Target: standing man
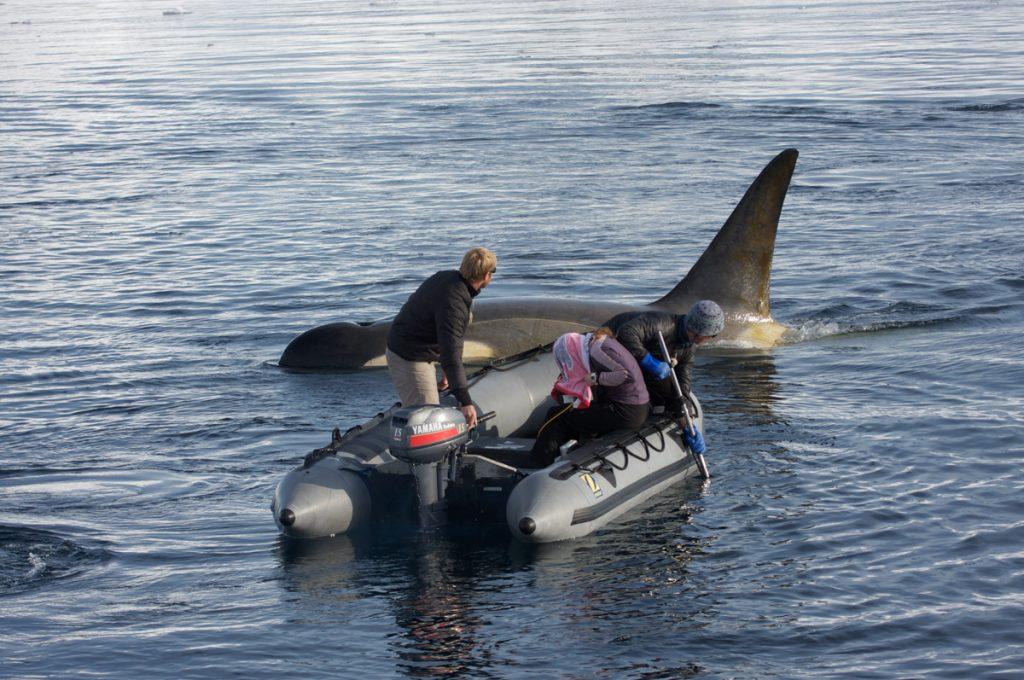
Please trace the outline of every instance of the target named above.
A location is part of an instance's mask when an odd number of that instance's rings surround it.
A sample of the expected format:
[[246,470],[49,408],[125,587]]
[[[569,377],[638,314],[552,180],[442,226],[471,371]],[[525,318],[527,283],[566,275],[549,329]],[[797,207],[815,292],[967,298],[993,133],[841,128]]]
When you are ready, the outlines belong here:
[[[695,347],[719,334],[724,328],[724,314],[718,304],[707,299],[696,303],[685,316],[664,312],[627,312],[617,315],[604,324],[612,330],[619,341],[634,357],[643,371],[645,384],[652,398],[652,404],[662,404],[678,418],[683,415],[683,404],[675,394],[670,375],[674,365],[683,395],[689,394],[691,383],[690,371],[693,361]],[[683,430],[689,447],[699,455],[705,451],[706,446],[700,431],[693,434]],[[659,330],[663,334],[671,359],[671,364],[663,360],[658,337]]]
[[403,406],[439,403],[438,385],[434,363],[440,361],[445,381],[450,382],[452,393],[456,398],[469,426],[477,424],[477,413],[470,398],[465,371],[462,362],[464,335],[471,318],[472,299],[491,282],[497,263],[496,256],[487,248],[475,247],[465,253],[459,270],[439,271],[424,281],[408,299],[394,320],[388,334],[386,356],[389,372]]

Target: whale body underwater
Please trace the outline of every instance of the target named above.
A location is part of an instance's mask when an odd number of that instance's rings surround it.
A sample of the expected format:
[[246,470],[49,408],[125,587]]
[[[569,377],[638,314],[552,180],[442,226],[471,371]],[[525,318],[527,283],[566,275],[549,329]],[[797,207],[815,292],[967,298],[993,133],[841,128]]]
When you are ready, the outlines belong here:
[[[787,329],[771,318],[769,286],[778,222],[798,157],[797,149],[786,149],[769,162],[757,177],[704,252],[682,280],[663,297],[647,305],[565,299],[513,298],[475,301],[473,308],[473,319],[466,332],[463,357],[467,364],[480,364],[549,343],[566,332],[584,332],[594,329],[618,313],[637,310],[655,310],[683,314],[699,299],[714,299],[726,314],[726,327],[715,343],[768,348],[777,343]],[[292,339],[280,358],[279,365],[288,368],[313,369],[355,369],[387,366],[384,356],[390,320],[367,323],[337,322],[315,327]]]

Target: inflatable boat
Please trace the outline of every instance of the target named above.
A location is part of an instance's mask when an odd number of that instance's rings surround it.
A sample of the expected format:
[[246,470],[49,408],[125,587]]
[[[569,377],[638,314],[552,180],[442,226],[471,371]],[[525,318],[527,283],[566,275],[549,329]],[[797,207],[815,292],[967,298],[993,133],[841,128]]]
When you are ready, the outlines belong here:
[[[292,538],[315,538],[356,532],[415,515],[426,525],[468,521],[505,523],[516,538],[535,544],[578,538],[596,530],[680,480],[699,474],[698,461],[683,443],[681,425],[671,417],[653,414],[641,429],[616,431],[597,438],[569,444],[552,464],[539,470],[531,466],[530,449],[549,409],[557,404],[549,393],[559,370],[549,345],[489,364],[468,377],[471,393],[481,418],[476,428],[469,429],[452,396],[443,394],[440,405],[401,408],[398,404],[344,433],[334,430],[331,443],[310,453],[278,483],[270,508],[280,531]],[[691,393],[687,405],[695,427],[703,429],[701,405]]]

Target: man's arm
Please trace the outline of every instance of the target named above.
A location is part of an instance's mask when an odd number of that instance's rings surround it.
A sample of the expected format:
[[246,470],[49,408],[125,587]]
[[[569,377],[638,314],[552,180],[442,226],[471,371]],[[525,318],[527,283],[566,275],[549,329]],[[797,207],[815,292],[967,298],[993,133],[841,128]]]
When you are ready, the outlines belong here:
[[440,363],[451,390],[461,406],[471,405],[466,375],[462,360],[464,336],[469,316],[468,311],[459,299],[455,298],[448,300],[435,321],[439,346]]
[[642,370],[647,374],[659,380],[667,379],[670,375],[671,367],[667,357],[663,356],[658,339],[658,332],[661,330],[667,341],[673,337],[673,328],[670,315],[659,313],[649,312],[640,315],[627,322],[620,330],[620,334],[624,332],[625,340],[617,333],[617,338],[637,360]]
[[677,359],[676,372],[680,385],[684,397],[689,394],[691,387],[691,369],[694,357],[694,349],[692,345],[688,345],[676,351],[675,358]]
[[645,347],[645,335],[642,322],[640,317],[628,321],[617,330],[615,337],[625,349],[639,361],[648,353]]

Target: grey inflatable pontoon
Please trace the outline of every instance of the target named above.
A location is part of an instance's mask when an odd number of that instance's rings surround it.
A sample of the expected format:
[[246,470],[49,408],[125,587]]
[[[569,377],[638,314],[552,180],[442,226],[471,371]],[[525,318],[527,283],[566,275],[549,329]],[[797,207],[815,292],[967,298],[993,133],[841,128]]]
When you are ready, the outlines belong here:
[[[699,474],[696,460],[682,442],[680,426],[671,418],[653,415],[639,431],[619,431],[579,443],[542,470],[528,467],[530,448],[549,408],[556,405],[549,393],[559,372],[549,345],[490,364],[470,377],[471,392],[479,413],[486,414],[471,432],[451,396],[442,396],[442,406],[393,407],[343,434],[336,430],[329,445],[311,453],[279,482],[270,508],[282,533],[295,538],[314,538],[352,532],[401,515],[417,513],[426,525],[454,521],[505,521],[515,537],[526,542],[543,543],[580,537],[593,532],[679,480]],[[700,403],[689,394],[694,424],[703,430]]]

